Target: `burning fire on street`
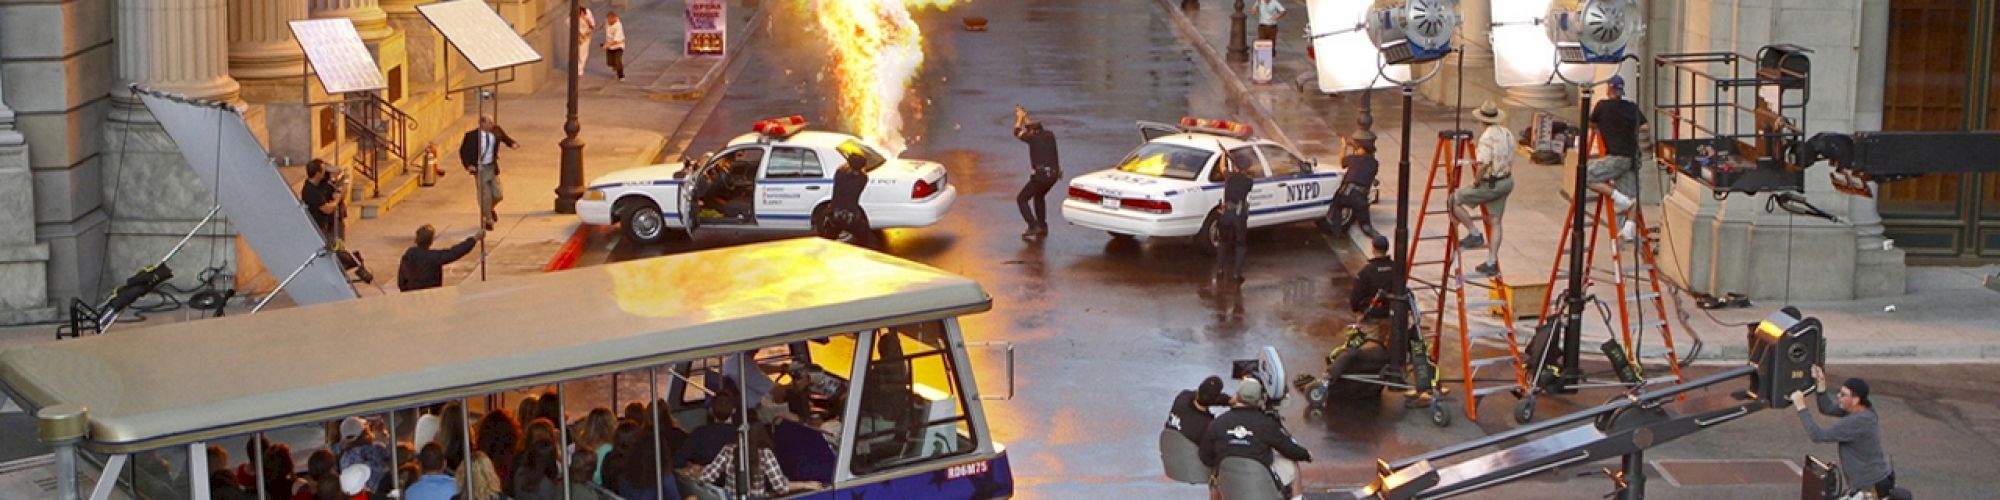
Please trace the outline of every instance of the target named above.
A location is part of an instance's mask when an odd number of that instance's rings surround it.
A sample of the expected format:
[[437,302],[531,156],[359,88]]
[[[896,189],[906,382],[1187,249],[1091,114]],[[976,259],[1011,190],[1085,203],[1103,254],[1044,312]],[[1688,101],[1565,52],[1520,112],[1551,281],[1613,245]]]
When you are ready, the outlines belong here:
[[909,140],[902,132],[903,122],[901,107],[910,86],[924,62],[923,35],[911,16],[912,9],[932,8],[945,10],[959,0],[807,0],[822,32],[827,35],[834,79],[838,88],[838,107],[845,124],[853,133],[882,147],[891,155],[898,155],[907,148]]

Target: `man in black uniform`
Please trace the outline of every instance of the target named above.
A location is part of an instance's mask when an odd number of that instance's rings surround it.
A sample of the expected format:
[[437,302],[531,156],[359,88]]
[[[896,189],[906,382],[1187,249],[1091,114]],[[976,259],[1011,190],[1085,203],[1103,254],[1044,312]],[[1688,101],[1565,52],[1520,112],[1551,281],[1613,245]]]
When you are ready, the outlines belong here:
[[454,246],[444,249],[431,249],[437,232],[433,226],[426,224],[416,230],[414,244],[402,257],[398,273],[398,288],[403,291],[411,291],[439,287],[442,283],[442,267],[465,256],[472,251],[477,241],[475,237],[469,236]]
[[1243,280],[1242,271],[1247,255],[1247,241],[1249,209],[1247,199],[1253,185],[1244,165],[1239,165],[1225,153],[1217,166],[1226,168],[1228,172],[1224,182],[1222,209],[1217,225],[1221,232],[1221,243],[1218,248],[1219,269],[1225,282],[1239,282]]
[[1255,377],[1240,379],[1238,390],[1230,409],[1211,422],[1200,445],[1200,452],[1203,463],[1213,469],[1218,467],[1223,459],[1229,457],[1249,458],[1273,469],[1274,480],[1286,497],[1296,497],[1302,494],[1298,486],[1296,464],[1275,461],[1273,451],[1292,461],[1311,461],[1310,452],[1294,441],[1284,427],[1271,414],[1264,412],[1265,393],[1261,384]]
[[1165,428],[1179,432],[1193,443],[1201,443],[1209,425],[1215,417],[1210,408],[1228,404],[1230,400],[1223,394],[1223,381],[1218,376],[1210,376],[1201,382],[1196,389],[1181,391],[1174,399]]
[[1349,140],[1356,152],[1341,159],[1341,165],[1345,170],[1341,184],[1336,190],[1330,207],[1332,224],[1335,235],[1345,235],[1349,227],[1359,223],[1362,232],[1371,238],[1381,235],[1372,225],[1369,209],[1369,193],[1375,183],[1380,164],[1374,156],[1376,151],[1376,136],[1368,130],[1361,130],[1352,135]]
[[1014,135],[1029,146],[1030,163],[1033,171],[1029,181],[1017,195],[1017,205],[1029,229],[1022,234],[1024,239],[1044,238],[1048,232],[1045,195],[1062,177],[1056,139],[1053,133],[1045,129],[1040,121],[1029,119],[1027,110],[1017,104]]
[[1394,328],[1391,309],[1401,295],[1401,269],[1389,254],[1391,249],[1391,240],[1385,236],[1376,236],[1372,242],[1372,257],[1357,274],[1350,298],[1350,310],[1357,313],[1364,313],[1359,322],[1365,326],[1378,338],[1388,338],[1389,360],[1383,374],[1391,380],[1401,380],[1409,354],[1408,342],[1400,329]]
[[344,249],[344,226],[345,206],[338,189],[340,183],[334,180],[330,165],[320,159],[313,159],[306,166],[307,178],[300,191],[300,198],[312,223],[318,229],[327,245],[327,249],[332,252],[341,264],[343,271],[353,270],[360,281],[372,284],[373,277],[358,252],[350,252]]
[[868,174],[863,170],[867,159],[860,152],[842,149],[842,153],[846,160],[845,164],[835,172],[829,220],[822,237],[837,240],[842,233],[850,235],[852,244],[872,249],[877,245],[867,217],[860,203],[860,199],[869,182]]

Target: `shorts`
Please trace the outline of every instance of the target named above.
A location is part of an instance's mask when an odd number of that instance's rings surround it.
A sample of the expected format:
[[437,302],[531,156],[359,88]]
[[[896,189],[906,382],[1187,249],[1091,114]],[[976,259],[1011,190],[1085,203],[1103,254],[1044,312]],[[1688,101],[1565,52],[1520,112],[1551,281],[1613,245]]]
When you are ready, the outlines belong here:
[[1635,158],[1622,156],[1605,156],[1592,161],[1587,171],[1586,182],[1592,184],[1611,182],[1614,188],[1628,196],[1637,198],[1638,175]]
[[1514,187],[1514,181],[1509,177],[1488,183],[1476,182],[1471,185],[1457,190],[1454,200],[1457,204],[1465,206],[1485,205],[1489,214],[1496,218],[1501,217],[1505,211],[1507,199]]

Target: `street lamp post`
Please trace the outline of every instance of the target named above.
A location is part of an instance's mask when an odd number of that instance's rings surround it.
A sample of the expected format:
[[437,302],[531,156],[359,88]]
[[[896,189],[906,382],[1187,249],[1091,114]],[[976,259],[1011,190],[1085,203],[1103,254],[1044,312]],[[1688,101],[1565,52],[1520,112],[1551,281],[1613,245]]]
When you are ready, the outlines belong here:
[[1231,21],[1227,59],[1232,62],[1244,62],[1249,60],[1248,47],[1245,41],[1246,34],[1245,27],[1246,19],[1244,0],[1235,0],[1233,13],[1229,16]]
[[581,37],[581,0],[569,0],[569,36],[570,54],[567,74],[567,109],[564,127],[565,137],[560,144],[561,151],[559,184],[555,190],[556,198],[554,206],[555,213],[566,214],[576,214],[576,203],[583,193],[582,184],[583,161],[582,154],[584,143],[579,139],[580,125],[578,120],[579,78],[581,69],[580,52],[584,48],[578,41]]

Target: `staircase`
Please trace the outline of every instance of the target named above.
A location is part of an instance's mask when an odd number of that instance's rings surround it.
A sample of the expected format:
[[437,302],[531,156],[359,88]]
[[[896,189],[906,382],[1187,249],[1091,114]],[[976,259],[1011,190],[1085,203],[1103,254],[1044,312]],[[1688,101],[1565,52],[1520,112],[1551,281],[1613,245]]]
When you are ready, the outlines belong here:
[[354,94],[344,104],[344,120],[348,135],[356,141],[357,149],[351,169],[363,179],[350,194],[350,200],[359,204],[361,219],[377,218],[419,187],[421,174],[416,176],[428,165],[427,158],[419,158],[409,146],[409,132],[418,129],[419,123],[407,113],[372,92]]

